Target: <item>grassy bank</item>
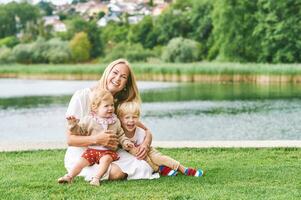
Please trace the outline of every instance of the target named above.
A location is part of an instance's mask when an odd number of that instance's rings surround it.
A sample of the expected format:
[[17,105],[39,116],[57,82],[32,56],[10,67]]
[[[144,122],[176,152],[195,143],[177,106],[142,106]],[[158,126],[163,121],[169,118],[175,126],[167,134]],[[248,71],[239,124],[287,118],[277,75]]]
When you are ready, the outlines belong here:
[[190,148],[188,149],[161,149],[161,152],[165,153],[183,162],[183,164],[195,167],[200,166],[207,170],[207,175],[201,178],[185,177],[180,175],[176,177],[165,177],[155,180],[120,181],[108,182],[104,182],[101,187],[97,188],[91,186],[81,178],[77,178],[73,185],[58,185],[55,180],[66,172],[63,166],[64,151],[60,150],[50,151],[41,151],[0,153],[0,187],[1,199],[157,199],[273,199],[301,199],[301,185],[300,180],[301,170],[300,166],[301,154],[301,149],[290,148],[270,149],[200,149]]
[[[238,81],[261,82],[301,82],[301,65],[297,64],[249,64],[227,63],[200,63],[178,64],[165,63],[157,64],[135,63],[132,65],[138,80],[145,80],[176,81]],[[90,64],[46,65],[17,65],[4,65],[0,66],[0,77],[5,78],[9,77],[20,78],[32,78],[55,79],[98,79],[103,71],[107,64]]]

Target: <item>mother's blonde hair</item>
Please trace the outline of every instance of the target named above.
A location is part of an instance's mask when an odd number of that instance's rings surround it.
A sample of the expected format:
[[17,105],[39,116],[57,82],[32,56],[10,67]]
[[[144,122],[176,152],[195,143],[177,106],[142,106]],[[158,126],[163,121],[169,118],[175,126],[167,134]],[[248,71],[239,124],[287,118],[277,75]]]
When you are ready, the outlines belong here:
[[128,67],[129,73],[125,87],[122,91],[117,92],[114,97],[117,101],[117,106],[121,103],[130,101],[134,101],[138,103],[141,103],[140,95],[138,89],[135,77],[130,65],[128,61],[124,59],[117,59],[109,64],[104,71],[103,75],[99,81],[98,88],[107,90],[107,79],[109,75],[109,74],[112,70],[117,64],[124,64]]

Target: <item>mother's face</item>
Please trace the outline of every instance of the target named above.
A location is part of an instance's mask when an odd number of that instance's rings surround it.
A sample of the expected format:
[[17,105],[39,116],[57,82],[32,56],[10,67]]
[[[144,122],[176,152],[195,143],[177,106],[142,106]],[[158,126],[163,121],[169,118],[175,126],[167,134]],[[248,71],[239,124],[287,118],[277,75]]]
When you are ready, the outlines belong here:
[[109,74],[106,81],[107,89],[114,95],[124,89],[126,85],[128,78],[129,74],[129,70],[127,65],[123,63],[118,63],[120,64],[115,65],[109,73]]

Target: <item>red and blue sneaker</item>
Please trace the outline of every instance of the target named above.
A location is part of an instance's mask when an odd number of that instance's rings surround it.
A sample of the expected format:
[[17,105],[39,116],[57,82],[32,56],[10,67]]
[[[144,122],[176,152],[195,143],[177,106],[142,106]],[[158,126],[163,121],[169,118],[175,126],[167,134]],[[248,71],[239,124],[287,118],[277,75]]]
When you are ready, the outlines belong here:
[[178,171],[172,169],[166,166],[161,165],[160,167],[159,165],[159,174],[162,176],[176,176],[178,173]]
[[184,172],[184,173],[186,176],[190,176],[199,177],[204,176],[205,172],[204,174],[204,171],[200,169],[186,168]]

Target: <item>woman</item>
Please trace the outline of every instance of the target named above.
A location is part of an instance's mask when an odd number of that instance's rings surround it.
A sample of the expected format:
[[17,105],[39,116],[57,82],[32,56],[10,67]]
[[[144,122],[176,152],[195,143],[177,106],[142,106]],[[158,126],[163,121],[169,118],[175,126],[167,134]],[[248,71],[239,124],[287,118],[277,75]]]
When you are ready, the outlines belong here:
[[[140,97],[134,75],[128,62],[123,59],[118,59],[107,66],[97,86],[93,88],[86,88],[75,92],[70,102],[66,113],[66,117],[73,115],[80,119],[87,115],[89,111],[89,105],[92,92],[96,91],[100,88],[110,91],[114,97],[116,106],[122,102],[133,101],[140,103]],[[120,159],[112,163],[107,173],[105,174],[103,179],[115,180],[127,178],[128,179],[147,179],[158,178],[159,174],[154,174],[150,166],[143,160],[147,154],[151,141],[151,133],[139,122],[140,127],[146,130],[147,134],[144,143],[141,145],[137,154],[138,159],[122,149],[121,148],[118,152]],[[105,131],[101,134],[98,134],[94,136],[81,136],[71,135],[71,133],[67,131],[67,142],[69,146],[65,156],[65,166],[68,171],[73,168],[78,159],[87,146],[95,144],[96,145],[102,145],[111,148],[117,147],[118,143],[116,136]],[[86,180],[90,180],[98,167],[97,165],[93,165],[93,166],[85,168],[80,175],[85,177]]]

